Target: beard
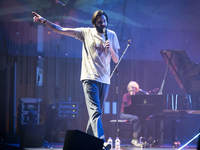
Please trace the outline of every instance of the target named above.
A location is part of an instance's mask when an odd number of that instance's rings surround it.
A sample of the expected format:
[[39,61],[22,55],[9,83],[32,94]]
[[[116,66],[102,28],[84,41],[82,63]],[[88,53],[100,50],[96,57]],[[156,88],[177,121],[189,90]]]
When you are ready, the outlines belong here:
[[99,27],[95,25],[95,27],[98,33],[103,33],[103,27],[105,26],[101,26]]

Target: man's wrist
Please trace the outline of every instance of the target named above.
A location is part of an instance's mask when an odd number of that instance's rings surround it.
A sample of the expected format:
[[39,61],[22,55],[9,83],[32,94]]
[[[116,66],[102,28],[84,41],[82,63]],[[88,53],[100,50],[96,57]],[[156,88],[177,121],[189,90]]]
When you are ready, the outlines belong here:
[[43,22],[43,24],[45,24],[47,20],[45,19]]

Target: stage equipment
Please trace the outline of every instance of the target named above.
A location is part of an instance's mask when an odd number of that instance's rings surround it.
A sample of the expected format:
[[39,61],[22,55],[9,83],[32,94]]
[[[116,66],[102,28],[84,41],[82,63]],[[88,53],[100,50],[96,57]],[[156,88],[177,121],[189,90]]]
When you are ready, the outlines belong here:
[[103,146],[104,140],[102,140],[93,136],[78,130],[67,130],[64,144],[63,149],[64,150],[102,150],[103,148]]
[[[119,95],[118,80],[118,74],[119,70],[117,68],[123,57],[127,50],[130,45],[131,41],[131,39],[129,39],[127,43],[127,45],[121,57],[113,70],[111,75],[110,76],[111,79],[115,71],[116,73],[116,95],[117,109],[117,120],[116,118],[117,122],[117,124],[116,122],[117,126],[117,138],[118,136],[119,129],[118,128],[119,112]],[[107,34],[105,30],[104,29],[105,37],[107,37],[107,35],[105,34]]]
[[146,93],[144,94],[149,95],[149,93],[148,92],[141,89],[139,89],[139,92]]
[[106,42],[108,40],[107,33],[107,29],[105,28],[104,27],[103,31],[105,38]]
[[58,0],[55,0],[55,3],[57,3],[63,6],[66,6],[67,3],[64,3]]
[[[155,119],[155,140],[154,145],[163,145],[163,120],[167,118],[172,119],[171,123],[172,141],[172,146],[177,146],[176,135],[176,124],[177,120],[184,119],[188,116],[200,115],[200,65],[196,63],[191,62],[189,58],[184,50],[161,50],[160,52],[165,61],[167,65],[167,69],[164,76],[158,95],[134,95],[130,98],[132,98],[132,104],[125,109],[124,108],[125,113],[133,114],[139,116],[143,123],[147,117]],[[185,94],[182,95],[178,94],[163,94],[163,90],[168,70],[170,70],[174,76],[177,82]]]
[[33,118],[30,118],[34,116],[32,115],[35,114],[36,118],[35,117],[36,121],[36,124],[39,124],[40,107],[40,102],[41,102],[43,101],[39,98],[21,98],[21,104],[19,106],[19,114],[21,115],[20,118],[21,119],[20,122],[21,125],[25,125],[31,121],[29,120]]
[[[163,89],[166,77],[166,76],[169,69],[174,76],[181,89],[184,91],[185,95],[181,96],[186,98],[182,98],[182,101],[180,101],[180,97],[177,93],[175,97],[172,94],[171,98],[172,102],[171,103],[171,108],[167,107],[165,111],[165,113],[166,113],[173,116],[177,116],[177,118],[173,121],[172,126],[173,131],[174,129],[174,134],[176,134],[176,123],[179,118],[179,116],[181,117],[189,115],[200,114],[200,65],[197,63],[191,61],[188,56],[184,50],[161,50],[160,52],[167,65],[167,67],[163,81],[160,90],[158,94],[162,94]],[[176,143],[175,137],[173,137],[172,140],[173,143]],[[169,102],[168,96],[167,99],[167,104]]]
[[[196,114],[200,114],[199,109],[200,111],[200,72],[200,65],[197,63],[191,61],[188,56],[184,50],[161,50],[160,52],[167,65],[167,67],[161,87],[158,94],[162,95],[164,85],[168,70],[172,71],[171,72],[174,76],[181,89],[184,91],[185,95],[181,96],[186,98],[182,98],[181,97],[182,101],[180,101],[180,95],[176,94],[176,96],[171,95],[171,104],[172,104],[170,108],[168,106],[164,112],[173,116],[177,116],[177,117],[173,122],[172,126],[175,133],[176,124],[176,120],[180,119],[179,118],[178,116],[183,116]],[[175,137],[173,138],[172,139],[173,143],[176,143]],[[169,105],[169,99],[167,96],[167,102]]]
[[[197,150],[200,150],[200,134],[199,134],[197,146]],[[199,133],[200,133],[200,132],[199,131]]]
[[[199,137],[200,135],[200,133],[199,133],[196,135],[190,140],[188,142],[178,149],[179,150],[181,150],[182,149],[195,139]],[[197,146],[198,149],[196,150],[200,150],[199,143],[198,144],[198,148]]]
[[[54,136],[56,129],[56,123],[59,121],[67,120],[68,122],[70,119],[71,118],[77,118],[78,116],[78,102],[59,102],[57,107],[54,108],[57,108],[57,116],[54,117],[53,132],[52,130],[51,144],[53,141]],[[54,111],[55,113],[55,110]]]
[[170,69],[180,87],[182,88],[186,95],[187,94],[193,95],[195,94],[200,95],[200,73],[199,75],[200,69],[200,65],[197,63],[191,62],[188,56],[184,50],[161,50],[160,52],[165,61],[167,65],[167,67],[165,75],[160,89],[158,94],[162,94],[163,89],[167,73],[169,69]]
[[110,79],[112,77],[118,66],[126,52],[131,43],[131,39],[129,39],[127,43],[127,46],[122,55],[115,67],[112,72],[110,76]]
[[43,136],[33,133],[35,132],[28,131],[24,131],[21,138],[20,144],[20,148],[28,147],[32,148],[30,147],[42,147],[42,146],[44,139],[44,134]]
[[58,117],[64,118],[69,117],[77,118],[78,116],[78,103],[76,102],[59,102],[58,105]]

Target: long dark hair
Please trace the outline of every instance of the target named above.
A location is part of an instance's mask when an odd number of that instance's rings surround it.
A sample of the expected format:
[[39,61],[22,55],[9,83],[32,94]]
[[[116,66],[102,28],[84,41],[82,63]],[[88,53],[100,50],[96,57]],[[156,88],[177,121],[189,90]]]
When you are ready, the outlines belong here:
[[108,23],[108,17],[106,13],[102,10],[98,10],[94,12],[92,18],[92,24],[95,25],[97,17],[98,16],[102,16],[103,14],[106,18],[106,19]]

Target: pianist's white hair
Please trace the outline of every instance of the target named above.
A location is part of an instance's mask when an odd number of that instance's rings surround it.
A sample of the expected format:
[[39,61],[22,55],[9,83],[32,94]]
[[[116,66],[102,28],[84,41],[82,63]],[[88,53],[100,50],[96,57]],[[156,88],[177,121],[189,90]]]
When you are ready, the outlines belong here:
[[137,90],[135,91],[138,92],[139,91],[139,87],[138,83],[134,81],[130,81],[127,87],[128,93],[131,86],[132,87],[136,87]]

